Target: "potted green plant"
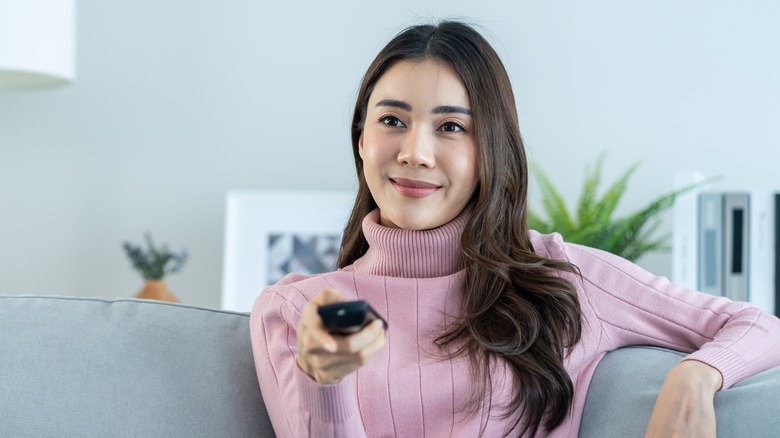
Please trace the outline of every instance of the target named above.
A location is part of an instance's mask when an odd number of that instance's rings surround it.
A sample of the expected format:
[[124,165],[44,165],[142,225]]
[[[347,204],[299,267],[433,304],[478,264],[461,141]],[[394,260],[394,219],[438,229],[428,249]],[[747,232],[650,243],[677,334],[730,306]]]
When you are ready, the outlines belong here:
[[159,247],[154,244],[151,234],[147,232],[145,236],[146,249],[126,241],[123,245],[126,255],[130,258],[133,268],[141,274],[145,281],[143,289],[137,294],[136,298],[178,302],[177,298],[168,290],[164,283],[165,275],[180,272],[188,258],[188,251],[184,249],[178,253],[170,251],[166,243]]
[[633,164],[599,196],[598,190],[602,180],[602,171],[605,154],[601,154],[594,167],[586,165],[584,184],[575,211],[570,212],[558,190],[538,165],[532,163],[531,167],[534,180],[538,182],[544,216],[529,210],[528,217],[528,227],[543,233],[559,232],[566,241],[604,250],[629,260],[634,261],[649,251],[669,250],[669,233],[656,236],[660,222],[660,214],[672,207],[676,198],[680,195],[704,184],[709,183],[712,179],[684,187],[662,195],[654,199],[644,207],[632,213],[618,217],[614,216],[615,209],[627,189],[629,180],[639,166],[639,162]]

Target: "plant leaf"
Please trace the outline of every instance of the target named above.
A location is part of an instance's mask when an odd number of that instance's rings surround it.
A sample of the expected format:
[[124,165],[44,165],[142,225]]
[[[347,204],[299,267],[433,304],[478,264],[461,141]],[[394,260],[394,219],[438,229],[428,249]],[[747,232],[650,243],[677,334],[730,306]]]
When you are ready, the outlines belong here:
[[528,210],[528,226],[542,233],[559,232],[566,241],[604,250],[633,261],[650,251],[669,249],[669,233],[654,238],[660,224],[659,215],[670,208],[679,195],[708,184],[720,178],[713,177],[675,190],[657,197],[644,207],[628,215],[617,218],[612,217],[617,205],[627,190],[628,182],[640,164],[639,162],[633,164],[611,185],[600,199],[596,195],[600,183],[605,154],[601,153],[593,169],[586,168],[583,190],[579,199],[574,220],[566,208],[562,198],[544,172],[535,164],[531,163],[535,179],[539,182],[543,208],[548,221]]
[[531,165],[535,178],[539,183],[543,206],[551,227],[551,231],[559,232],[563,235],[569,234],[574,228],[571,218],[562,197],[555,188],[545,173],[536,165],[532,163]]
[[590,166],[586,164],[585,178],[582,192],[578,204],[576,218],[578,226],[582,227],[592,223],[593,219],[596,202],[596,196],[598,188],[601,182],[601,176],[605,153],[602,151],[592,172],[590,172]]
[[597,213],[595,215],[594,221],[598,223],[605,223],[609,221],[616,207],[626,190],[628,185],[628,181],[639,166],[639,161],[630,166],[609,188],[598,203]]

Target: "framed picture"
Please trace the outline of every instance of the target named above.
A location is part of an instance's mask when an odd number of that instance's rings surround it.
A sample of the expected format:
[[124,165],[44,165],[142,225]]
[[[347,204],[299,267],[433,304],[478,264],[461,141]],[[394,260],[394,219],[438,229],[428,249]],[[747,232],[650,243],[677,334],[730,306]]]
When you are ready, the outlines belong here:
[[248,192],[228,192],[226,209],[221,308],[228,310],[250,312],[255,300],[265,287],[275,283],[289,273],[312,274],[334,270],[342,232],[351,211],[355,195],[351,192],[252,191]]

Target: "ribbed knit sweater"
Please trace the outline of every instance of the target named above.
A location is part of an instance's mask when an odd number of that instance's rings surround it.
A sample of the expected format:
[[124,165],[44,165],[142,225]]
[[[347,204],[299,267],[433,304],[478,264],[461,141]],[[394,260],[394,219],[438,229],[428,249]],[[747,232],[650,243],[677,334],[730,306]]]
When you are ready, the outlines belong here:
[[[378,225],[378,211],[374,211],[363,220],[363,230],[370,247],[365,255],[350,266],[336,272],[311,276],[291,275],[259,294],[251,316],[251,336],[258,377],[268,412],[278,437],[330,436],[357,437],[459,437],[504,435],[510,423],[498,408],[511,400],[511,376],[502,362],[493,374],[492,411],[485,408],[471,414],[464,410],[472,387],[467,358],[444,359],[434,340],[458,312],[463,291],[464,267],[458,244],[467,218],[463,215],[437,229],[422,231],[391,229]],[[553,431],[540,430],[539,436],[576,437],[588,386],[599,360],[609,351],[628,345],[654,345],[691,353],[682,360],[693,359],[709,364],[722,372],[724,388],[780,363],[780,319],[763,313],[750,305],[687,290],[613,255],[601,251],[562,242],[561,236],[529,234],[535,253],[545,257],[569,261],[579,267],[583,277],[561,274],[576,286],[584,321],[581,341],[569,351],[564,364],[574,384],[574,399],[568,418]],[[324,288],[334,288],[348,299],[366,299],[389,323],[386,346],[365,365],[335,385],[319,385],[299,369],[296,363],[296,329],[303,305]]]

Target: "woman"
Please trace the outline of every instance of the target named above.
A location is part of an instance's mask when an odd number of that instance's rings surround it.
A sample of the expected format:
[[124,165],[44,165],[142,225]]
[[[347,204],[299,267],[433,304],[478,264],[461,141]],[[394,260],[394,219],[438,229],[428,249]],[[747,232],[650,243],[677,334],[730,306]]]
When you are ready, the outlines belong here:
[[[353,211],[344,233],[337,272],[307,277],[291,275],[261,293],[252,312],[251,333],[258,375],[269,413],[278,436],[576,436],[591,373],[606,352],[626,345],[649,344],[690,352],[670,373],[658,397],[647,429],[648,435],[715,436],[714,392],[780,363],[779,353],[769,354],[780,338],[780,322],[749,305],[688,291],[612,255],[600,251],[564,243],[558,235],[541,235],[526,228],[527,170],[511,86],[500,59],[486,41],[469,26],[451,21],[435,26],[414,26],[397,35],[380,53],[368,69],[358,94],[352,125],[352,140],[359,186]],[[331,335],[324,328],[316,308],[334,301],[365,299],[390,323],[386,332],[378,319],[353,335]]]

